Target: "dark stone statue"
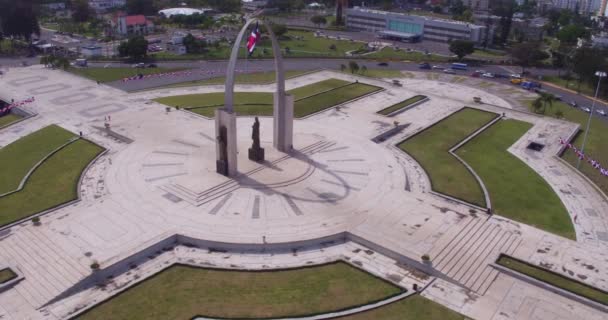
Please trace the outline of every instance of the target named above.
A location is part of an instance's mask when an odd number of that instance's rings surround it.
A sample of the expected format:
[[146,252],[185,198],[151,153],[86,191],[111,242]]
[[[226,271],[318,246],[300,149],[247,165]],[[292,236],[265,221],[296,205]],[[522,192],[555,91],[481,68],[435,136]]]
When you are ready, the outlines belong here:
[[252,137],[253,143],[251,148],[249,148],[249,159],[253,161],[260,162],[264,161],[265,155],[264,150],[260,144],[260,124],[258,118],[259,117],[255,117],[255,121],[252,127]]
[[219,148],[219,158],[216,162],[216,171],[221,174],[227,176],[228,174],[228,169],[227,146],[227,129],[225,126],[221,126],[219,131],[219,135],[216,137]]

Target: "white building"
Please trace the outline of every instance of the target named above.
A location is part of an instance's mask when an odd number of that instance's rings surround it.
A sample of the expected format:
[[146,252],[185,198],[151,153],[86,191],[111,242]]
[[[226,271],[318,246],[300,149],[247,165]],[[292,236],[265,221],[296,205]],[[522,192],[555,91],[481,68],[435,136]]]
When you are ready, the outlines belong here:
[[379,36],[400,40],[405,40],[414,42],[420,39],[443,42],[448,42],[452,40],[469,40],[481,45],[486,39],[485,35],[487,28],[484,26],[459,21],[442,19],[383,11],[374,10],[354,7],[346,10],[346,25],[349,30],[377,32]]
[[112,28],[116,34],[122,36],[141,35],[145,35],[154,31],[154,25],[152,21],[148,20],[145,16],[141,15],[125,16],[127,15],[118,15],[111,20],[111,24]]
[[213,9],[207,8],[196,9],[192,8],[171,8],[167,9],[159,10],[158,14],[167,18],[169,18],[174,15],[188,15],[186,16],[192,15],[197,13],[200,14],[207,14],[214,11]]
[[95,11],[102,12],[106,11],[109,9],[123,7],[126,5],[126,0],[89,0],[89,6],[95,10]]
[[85,46],[81,47],[81,53],[83,56],[88,58],[98,56],[102,56],[102,47],[100,46],[96,46],[90,45],[92,46]]

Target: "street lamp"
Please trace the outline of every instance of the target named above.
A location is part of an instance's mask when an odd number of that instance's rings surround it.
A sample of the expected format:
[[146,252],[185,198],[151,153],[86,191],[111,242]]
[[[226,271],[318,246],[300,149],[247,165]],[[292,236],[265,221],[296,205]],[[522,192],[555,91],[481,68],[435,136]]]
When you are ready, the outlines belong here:
[[[583,153],[584,155],[584,150],[588,134],[589,133],[590,125],[594,111],[595,104],[598,96],[600,85],[602,78],[606,77],[608,73],[601,71],[596,71],[594,75],[598,77],[598,82],[597,87],[595,92],[595,96],[592,102],[592,106],[590,112],[588,120],[586,127],[584,139],[580,150],[582,155]],[[577,164],[577,169],[580,169],[581,157],[579,157]]]

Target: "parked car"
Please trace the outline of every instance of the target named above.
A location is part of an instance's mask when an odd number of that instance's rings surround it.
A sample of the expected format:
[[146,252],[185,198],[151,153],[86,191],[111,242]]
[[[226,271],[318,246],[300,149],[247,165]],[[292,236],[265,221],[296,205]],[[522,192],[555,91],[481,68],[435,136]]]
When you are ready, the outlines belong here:
[[602,110],[603,109],[599,109],[595,111],[597,112],[597,113],[602,116],[607,116],[607,115],[606,111]]
[[421,63],[420,65],[419,63],[419,68],[422,69],[431,69],[431,65],[428,63]]
[[455,74],[456,72],[452,69],[444,69],[443,72],[447,74]]
[[586,112],[589,113],[592,111],[587,107],[583,107],[580,109]]
[[482,74],[483,77],[490,78],[495,78],[495,75],[492,73],[487,72],[487,73]]

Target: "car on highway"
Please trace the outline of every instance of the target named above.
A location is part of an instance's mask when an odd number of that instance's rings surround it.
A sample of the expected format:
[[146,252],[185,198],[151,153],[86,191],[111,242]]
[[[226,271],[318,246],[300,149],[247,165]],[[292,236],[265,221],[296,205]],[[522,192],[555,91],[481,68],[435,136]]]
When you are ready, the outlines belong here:
[[442,66],[438,65],[434,65],[433,64],[432,69],[446,69]]
[[133,63],[132,68],[144,68],[147,66],[143,63],[136,63],[138,64],[134,64]]
[[421,63],[420,65],[419,63],[419,68],[422,69],[431,69],[431,65],[428,63]]
[[472,77],[478,78],[480,77],[482,73],[481,73],[477,71],[476,71],[472,73],[471,76]]
[[575,101],[571,101],[569,104],[571,107],[576,108],[578,107],[578,105]]
[[495,78],[495,75],[492,73],[488,72],[481,75],[484,77],[489,78]]
[[379,66],[387,67],[388,65],[388,63],[386,62],[382,62],[378,63],[378,67]]
[[449,69],[444,69],[443,72],[447,74],[455,74],[456,72],[452,69],[451,69],[447,68]]
[[607,115],[606,111],[602,110],[603,109],[599,109],[595,111],[597,112],[597,113],[602,116],[607,116]]
[[592,111],[587,107],[582,107],[581,110],[583,110],[585,112],[589,113]]

